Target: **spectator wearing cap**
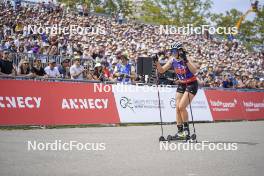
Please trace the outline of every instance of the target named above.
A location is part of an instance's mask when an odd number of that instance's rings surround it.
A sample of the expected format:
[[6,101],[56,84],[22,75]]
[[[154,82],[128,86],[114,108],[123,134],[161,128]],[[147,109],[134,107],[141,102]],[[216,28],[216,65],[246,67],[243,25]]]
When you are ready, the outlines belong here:
[[31,69],[31,73],[32,72],[34,77],[41,77],[45,76],[46,73],[45,72],[44,68],[42,66],[41,60],[40,58],[36,58],[34,61],[33,65]]
[[104,77],[105,79],[104,75],[101,63],[96,63],[95,66],[93,76],[94,80],[97,80],[104,81]]
[[56,61],[52,59],[49,61],[49,66],[45,67],[45,69],[44,69],[46,74],[48,78],[57,78],[61,77],[60,73],[57,67],[56,66]]
[[15,66],[14,68],[13,62],[10,56],[9,57],[9,52],[6,50],[4,50],[2,59],[0,59],[0,75],[4,75],[5,76],[9,75],[12,76],[10,75],[15,75]]
[[29,60],[27,59],[22,59],[19,64],[17,73],[19,77],[20,76],[27,77],[32,77],[33,75],[31,72],[30,63],[29,65]]
[[73,60],[73,64],[70,68],[70,71],[71,79],[82,80],[83,80],[85,75],[84,74],[86,70],[85,70],[83,66],[80,65],[80,56],[75,56]]
[[239,75],[235,75],[235,80],[236,78],[237,83],[235,88],[245,88],[245,86],[240,76]]
[[233,84],[232,80],[231,80],[229,75],[225,75],[223,76],[222,87],[225,88],[233,88]]
[[64,78],[69,79],[70,77],[70,59],[66,58],[65,57],[61,63],[62,64],[58,66],[58,69],[60,73],[63,77]]
[[114,71],[114,75],[117,79],[117,81],[125,83],[131,82],[132,80],[135,76],[135,70],[131,64],[129,64],[128,60],[129,60],[127,56],[126,55],[122,55],[121,58],[121,62],[117,64]]
[[102,69],[103,73],[105,78],[108,80],[113,80],[111,77],[111,73],[109,67],[109,63],[107,61],[103,61],[102,63],[101,61]]

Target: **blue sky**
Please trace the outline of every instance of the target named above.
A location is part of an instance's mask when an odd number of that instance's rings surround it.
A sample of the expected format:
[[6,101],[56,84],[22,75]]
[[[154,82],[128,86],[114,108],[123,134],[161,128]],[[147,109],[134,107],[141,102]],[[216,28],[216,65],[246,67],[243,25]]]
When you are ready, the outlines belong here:
[[[212,0],[214,4],[213,4],[212,8],[212,12],[219,13],[224,13],[224,12],[233,8],[237,9],[238,10],[243,12],[244,14],[250,7],[250,0]],[[247,19],[253,19],[255,15],[253,14],[249,14],[251,15],[248,15]],[[259,0],[259,4],[264,5],[264,0]]]

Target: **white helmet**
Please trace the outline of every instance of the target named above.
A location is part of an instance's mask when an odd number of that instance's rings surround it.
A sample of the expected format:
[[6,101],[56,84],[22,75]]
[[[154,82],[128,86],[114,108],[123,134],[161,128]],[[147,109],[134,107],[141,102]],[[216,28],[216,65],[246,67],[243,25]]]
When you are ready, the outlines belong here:
[[176,42],[172,44],[170,49],[175,49],[180,50],[178,49],[183,49],[182,43],[180,42]]

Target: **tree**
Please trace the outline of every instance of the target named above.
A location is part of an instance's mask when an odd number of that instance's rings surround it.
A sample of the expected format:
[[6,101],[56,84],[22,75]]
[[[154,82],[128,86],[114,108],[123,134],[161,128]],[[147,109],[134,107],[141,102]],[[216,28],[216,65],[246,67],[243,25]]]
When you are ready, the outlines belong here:
[[92,10],[96,11],[96,7],[97,9],[101,3],[102,5],[102,0],[57,0],[62,3],[63,3],[67,6],[71,7],[71,8],[76,6],[78,4],[82,4],[82,5],[86,4],[89,10]]
[[[248,49],[252,49],[252,46],[257,45],[263,45],[264,35],[264,26],[263,28],[264,22],[264,12],[262,8],[258,13],[256,18],[252,21],[244,20],[241,25],[237,35],[235,35],[235,38],[237,38],[241,41],[246,45]],[[224,14],[213,14],[211,18],[211,21],[216,24],[216,27],[231,27],[236,26],[236,25],[243,13],[235,9],[231,9]],[[223,34],[222,36],[226,38],[228,36]]]
[[253,37],[255,38],[254,41],[255,41],[254,44],[256,45],[260,45],[264,46],[264,8],[263,6],[261,10],[260,8],[257,14],[257,17],[253,20],[254,28],[254,33],[257,34]]
[[211,0],[146,0],[143,4],[142,8],[143,13],[142,18],[144,21],[145,15],[149,21],[151,19],[155,22],[160,22],[161,24],[168,23],[174,25],[181,26],[185,26],[188,24],[193,24],[193,26],[197,26],[202,25],[207,23],[206,19],[209,18],[210,14],[209,9],[211,8],[212,2]]
[[154,2],[150,0],[145,0],[147,1],[144,1],[141,7],[141,13],[139,15],[139,19],[144,21],[144,22],[160,24],[166,25],[164,24],[169,24],[169,17],[168,19],[164,13],[163,14],[163,9],[159,7],[159,5],[154,3]]
[[211,19],[212,23],[215,23],[216,25],[216,27],[231,27],[235,26],[239,19],[243,14],[243,13],[235,9],[231,9],[230,11],[226,11],[224,15],[223,13],[217,14],[213,14],[211,15]]

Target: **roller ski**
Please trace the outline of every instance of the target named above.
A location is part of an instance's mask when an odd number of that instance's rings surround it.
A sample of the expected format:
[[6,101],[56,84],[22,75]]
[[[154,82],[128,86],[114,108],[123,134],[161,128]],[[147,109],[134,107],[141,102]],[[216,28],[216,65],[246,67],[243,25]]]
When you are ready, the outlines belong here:
[[173,141],[182,141],[189,142],[187,141],[193,142],[197,142],[196,135],[195,133],[191,135],[190,134],[189,128],[185,128],[183,131],[182,126],[179,126],[181,127],[177,127],[179,128],[178,133],[177,132],[174,136],[170,135],[167,136],[167,140],[168,142]]

